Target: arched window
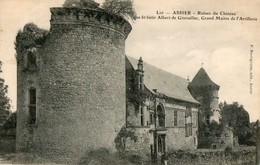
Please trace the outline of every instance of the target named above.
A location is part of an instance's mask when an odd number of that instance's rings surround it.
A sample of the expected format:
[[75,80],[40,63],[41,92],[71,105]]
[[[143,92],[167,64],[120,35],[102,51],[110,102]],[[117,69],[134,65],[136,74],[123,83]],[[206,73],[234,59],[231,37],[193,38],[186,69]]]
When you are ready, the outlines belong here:
[[35,124],[36,122],[36,89],[34,88],[30,88],[29,91],[29,103],[28,107],[29,107],[28,123],[29,124]]
[[159,127],[165,127],[165,113],[163,108],[162,105],[158,105],[157,107],[157,111],[159,123]]
[[29,52],[28,55],[28,65],[31,66],[36,66],[36,56],[33,52]]
[[37,66],[36,57],[36,53],[31,51],[30,51],[26,54],[24,64],[24,69],[33,71],[36,70]]

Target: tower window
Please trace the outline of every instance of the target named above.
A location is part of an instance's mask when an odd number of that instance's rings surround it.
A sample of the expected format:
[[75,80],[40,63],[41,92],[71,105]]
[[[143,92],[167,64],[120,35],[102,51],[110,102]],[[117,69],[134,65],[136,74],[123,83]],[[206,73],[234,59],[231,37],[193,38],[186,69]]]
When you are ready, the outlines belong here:
[[33,52],[29,52],[27,56],[28,58],[28,66],[29,68],[36,67],[36,56]]
[[140,90],[143,90],[143,76],[140,76],[139,87]]
[[144,118],[143,107],[140,108],[141,114],[141,126],[144,126]]
[[28,120],[28,124],[35,124],[36,122],[36,89],[33,88],[29,90],[29,113]]
[[206,123],[209,124],[210,124],[210,115],[207,115],[206,118]]

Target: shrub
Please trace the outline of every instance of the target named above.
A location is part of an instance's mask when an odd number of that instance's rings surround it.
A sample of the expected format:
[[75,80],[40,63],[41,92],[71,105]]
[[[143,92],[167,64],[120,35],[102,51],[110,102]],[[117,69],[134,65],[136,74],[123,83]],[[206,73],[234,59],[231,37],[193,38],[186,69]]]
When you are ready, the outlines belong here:
[[120,153],[124,151],[125,149],[125,143],[127,138],[129,138],[134,141],[136,142],[137,140],[137,135],[136,137],[134,129],[129,127],[128,129],[126,126],[123,126],[120,130],[120,131],[117,135],[117,136],[114,140],[115,146],[116,144],[116,148],[119,152]]
[[231,154],[232,152],[232,148],[228,146],[227,146],[224,151],[225,155]]
[[94,164],[103,165],[116,165],[129,164],[129,162],[125,159],[124,159],[117,153],[112,153],[106,148],[103,147],[98,149],[90,151],[91,152],[86,153],[86,155],[80,160],[79,165],[90,165]]

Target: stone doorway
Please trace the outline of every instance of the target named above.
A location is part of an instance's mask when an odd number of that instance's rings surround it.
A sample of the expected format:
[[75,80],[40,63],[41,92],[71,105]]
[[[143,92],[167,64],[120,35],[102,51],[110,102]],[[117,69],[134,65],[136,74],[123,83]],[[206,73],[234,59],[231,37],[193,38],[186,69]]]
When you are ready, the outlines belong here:
[[166,143],[165,145],[166,135],[164,134],[160,135],[158,135],[157,142],[157,147],[158,145],[157,149],[158,147],[157,154],[159,156],[163,156],[164,155],[166,150],[165,147]]

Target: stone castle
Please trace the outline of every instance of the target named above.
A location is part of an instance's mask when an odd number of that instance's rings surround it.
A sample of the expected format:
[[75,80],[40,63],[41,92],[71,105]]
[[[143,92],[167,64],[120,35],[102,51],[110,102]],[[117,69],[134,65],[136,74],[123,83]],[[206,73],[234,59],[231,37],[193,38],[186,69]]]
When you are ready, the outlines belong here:
[[[159,157],[165,154],[168,149],[196,149],[198,145],[198,110],[201,105],[207,111],[213,112],[206,115],[205,120],[219,120],[218,98],[217,94],[220,87],[211,81],[205,80],[205,70],[201,69],[191,83],[185,79],[162,70],[144,62],[125,55],[125,41],[132,28],[130,24],[122,17],[105,12],[98,8],[88,8],[84,9],[72,8],[51,8],[51,27],[45,42],[41,45],[30,46],[21,54],[22,58],[17,65],[17,86],[18,90],[17,117],[17,132],[16,147],[17,151],[30,151],[39,153],[58,162],[77,162],[89,151],[104,147],[116,152],[118,141],[123,144],[123,150],[140,151],[150,154],[154,157]],[[119,137],[123,127],[133,130],[138,140],[134,141],[127,137]]]
[[31,150],[43,153],[49,157],[58,158],[69,161],[78,159],[84,155],[84,153],[96,148],[105,147],[115,151],[114,140],[118,132],[125,122],[125,87],[125,40],[131,30],[131,25],[121,17],[109,14],[97,9],[59,8],[51,8],[51,28],[45,43],[39,46],[30,48],[25,52],[24,59],[18,65],[18,85],[17,138],[17,150]]

